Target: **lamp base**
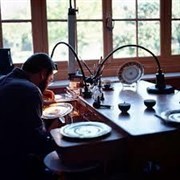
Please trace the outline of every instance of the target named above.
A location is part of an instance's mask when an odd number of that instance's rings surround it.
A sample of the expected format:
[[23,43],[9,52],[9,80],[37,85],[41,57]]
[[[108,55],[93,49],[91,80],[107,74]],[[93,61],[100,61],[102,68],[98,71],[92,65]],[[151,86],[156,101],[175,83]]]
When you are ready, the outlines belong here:
[[89,98],[93,97],[92,96],[92,93],[89,91],[85,91],[81,93],[82,97],[86,99]]
[[167,84],[164,88],[160,89],[155,86],[152,86],[147,88],[147,92],[153,94],[167,94],[174,93],[174,88],[172,86],[168,85]]
[[92,96],[92,92],[89,90],[87,85],[85,85],[83,89],[82,87],[80,90],[80,94],[83,98],[87,99],[85,98],[91,98]]

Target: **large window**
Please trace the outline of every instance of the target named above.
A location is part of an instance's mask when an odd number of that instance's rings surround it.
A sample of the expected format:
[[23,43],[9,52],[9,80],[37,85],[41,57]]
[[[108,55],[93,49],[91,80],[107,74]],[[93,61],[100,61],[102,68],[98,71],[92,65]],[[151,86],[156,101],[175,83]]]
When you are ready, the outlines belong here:
[[78,51],[81,56],[82,59],[96,59],[100,58],[101,55],[102,57],[103,49],[103,40],[102,11],[102,1],[93,0],[84,2],[84,0],[76,0],[76,3],[78,7],[79,11],[77,14],[77,37],[78,47]]
[[[145,47],[149,49],[155,53],[156,55],[160,55],[160,4],[159,0],[140,0],[136,1],[128,0],[113,0],[112,3],[112,11],[114,23],[113,36],[113,48],[128,44],[137,44]],[[116,54],[115,53],[115,57],[119,57],[119,55],[124,56],[132,56],[137,54],[141,56],[144,55],[145,51],[138,50],[138,53],[135,53],[135,50],[123,49],[120,54],[120,52]]]
[[[76,9],[74,17],[76,18],[76,29],[77,35],[74,37],[77,41],[77,50],[80,58],[85,59],[96,59],[102,57],[103,47],[103,39],[102,16],[102,1],[92,0],[86,0],[86,2],[83,0],[77,0],[71,4],[72,9]],[[49,51],[51,52],[52,49],[57,42],[62,41],[68,42],[68,14],[70,6],[69,1],[65,0],[47,0],[47,9],[48,29]],[[60,61],[68,59],[67,47],[60,46],[55,52],[53,58]]]
[[[72,0],[72,4],[73,8],[77,9],[76,16],[76,32],[75,36],[76,50],[79,58],[86,61],[90,68],[94,68],[101,57],[105,57],[112,50],[123,45],[132,44],[137,44],[145,47],[157,55],[165,72],[175,72],[179,71],[180,65],[179,61],[180,49],[180,0],[92,0]],[[22,63],[28,56],[34,52],[44,52],[51,54],[53,48],[56,43],[60,41],[68,42],[68,12],[70,5],[70,1],[66,0],[1,0],[0,30],[0,47],[11,48],[13,62],[18,63]],[[145,73],[150,73],[155,72],[155,64],[151,59],[151,55],[141,49],[131,48],[125,48],[116,52],[110,59],[107,67],[104,72],[106,76],[112,76],[117,74],[117,69],[125,60],[137,60],[141,62],[145,65]],[[57,63],[62,71],[57,79],[67,79],[68,55],[68,48],[61,44],[56,50],[52,60],[59,62]]]
[[[57,42],[61,41],[68,42],[68,28],[67,21],[69,1],[65,0],[47,0],[47,19],[48,25],[47,23],[48,33],[49,51],[49,53],[51,53],[53,48]],[[58,46],[55,52],[54,51],[53,59],[57,60],[58,61],[63,61],[68,59],[68,51],[67,47],[63,46]]]
[[33,53],[32,33],[31,22],[31,14],[30,1],[28,0],[20,0],[16,1],[10,0],[1,0],[1,27],[2,33],[1,46],[5,48],[11,48],[11,52],[13,59],[14,62],[23,62],[26,57]]
[[172,32],[171,36],[172,34],[171,43],[171,48],[172,54],[180,54],[180,0],[172,0]]

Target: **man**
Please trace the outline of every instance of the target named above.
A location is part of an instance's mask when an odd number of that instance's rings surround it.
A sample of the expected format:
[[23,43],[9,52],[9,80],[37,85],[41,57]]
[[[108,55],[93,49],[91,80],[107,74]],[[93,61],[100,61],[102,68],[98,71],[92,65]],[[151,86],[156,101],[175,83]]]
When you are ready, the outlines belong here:
[[0,141],[1,145],[0,150],[1,155],[0,156],[1,168],[0,173],[2,178],[4,174],[4,180],[16,179],[21,180],[21,179],[25,180],[34,178],[38,177],[38,180],[40,180],[37,170],[41,165],[38,160],[42,161],[44,156],[48,153],[53,150],[53,142],[50,137],[50,134],[46,131],[45,127],[41,118],[42,112],[42,108],[43,102],[42,95],[45,91],[47,87],[49,82],[53,80],[53,71],[55,67],[53,62],[46,53],[36,53],[27,59],[27,61],[23,64],[21,70],[20,68],[16,68],[10,73],[0,78]]

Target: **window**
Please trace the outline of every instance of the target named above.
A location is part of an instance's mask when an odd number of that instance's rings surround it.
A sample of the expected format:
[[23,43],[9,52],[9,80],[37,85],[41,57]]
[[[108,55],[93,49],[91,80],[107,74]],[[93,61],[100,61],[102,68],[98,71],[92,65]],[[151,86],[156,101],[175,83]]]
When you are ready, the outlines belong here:
[[[159,59],[164,72],[178,72],[180,67],[179,59],[180,51],[180,34],[179,30],[180,24],[180,0],[91,0],[72,0],[72,6],[77,9],[76,16],[76,32],[75,36],[76,50],[80,59],[85,60],[91,69],[96,66],[100,58],[104,57],[114,49],[123,45],[132,44],[137,44],[145,47],[157,55]],[[60,41],[68,42],[68,12],[70,5],[70,1],[64,0],[1,0],[0,33],[0,47],[11,48],[13,62],[18,63],[22,63],[28,56],[34,52],[48,52],[50,55],[55,44]],[[127,60],[137,60],[143,63],[145,68],[145,73],[153,73],[156,71],[155,64],[149,54],[142,49],[132,48],[124,48],[113,54],[104,70],[104,76],[113,76],[117,74],[118,67]],[[53,58],[54,61],[57,61],[61,70],[58,74],[57,79],[67,79],[68,74],[68,48],[63,45],[59,45],[55,51]]]
[[172,29],[171,34],[172,32],[171,37],[171,48],[172,54],[176,55],[179,54],[180,54],[180,0],[172,0]]
[[1,46],[5,48],[11,48],[11,53],[14,62],[23,62],[25,58],[31,54],[32,54],[33,50],[32,35],[31,20],[30,1],[28,0],[19,0],[15,1],[11,0],[1,0],[1,27],[2,33]]
[[[47,0],[47,18],[48,26],[47,24],[48,32],[49,51],[49,54],[51,54],[53,48],[57,42],[61,41],[68,42],[68,24],[67,26],[68,11],[69,1],[65,0]],[[68,57],[68,51],[67,47],[63,46],[58,46],[55,51],[53,57],[54,60],[59,61],[67,61]]]
[[[156,55],[160,55],[160,4],[159,0],[140,0],[136,1],[128,0],[113,0],[112,3],[112,11],[114,23],[113,36],[113,48],[116,48],[123,45],[130,44],[137,44],[145,47],[149,49],[155,53]],[[127,57],[136,55],[135,51],[136,50],[131,48],[131,50],[127,48],[122,50],[117,53],[116,53],[114,57],[118,57],[119,55],[124,57],[129,56]],[[138,49],[138,56],[143,56],[141,55],[147,56],[146,52],[143,50]]]
[[79,11],[77,14],[77,35],[78,49],[78,53],[81,57],[83,59],[98,59],[102,56],[103,50],[103,43],[102,14],[102,1],[93,0],[84,2],[84,0],[76,0],[76,5],[77,3]]
[[[72,8],[76,9],[75,5],[77,4],[78,6],[77,12],[75,12],[77,23],[76,22],[77,32],[76,38],[77,42],[77,49],[78,53],[82,59],[96,59],[102,57],[103,43],[102,18],[102,2],[95,0],[89,0],[84,3],[84,0],[76,0],[76,4],[71,3]],[[56,0],[52,1],[53,0],[47,0],[47,9],[48,29],[49,51],[51,52],[55,44],[59,41],[63,41],[68,42],[68,11],[70,7],[69,1],[65,0],[60,1]],[[67,60],[68,58],[67,47],[60,46],[62,47],[56,47],[58,48],[55,52],[53,58],[60,60]]]

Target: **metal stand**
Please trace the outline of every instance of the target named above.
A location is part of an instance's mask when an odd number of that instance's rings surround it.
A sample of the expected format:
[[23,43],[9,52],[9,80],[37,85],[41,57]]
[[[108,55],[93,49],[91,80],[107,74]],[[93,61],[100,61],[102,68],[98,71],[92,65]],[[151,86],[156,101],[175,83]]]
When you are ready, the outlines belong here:
[[149,87],[147,88],[147,92],[153,94],[167,94],[174,93],[174,88],[172,86],[168,85],[165,84],[165,82],[164,73],[160,72],[161,73],[157,73],[156,76],[156,85],[151,87]]
[[[74,48],[72,49],[76,49],[76,42],[75,44],[76,37],[75,39],[76,35],[76,15],[77,9],[73,8],[72,9],[72,5],[71,0],[69,0],[70,6],[68,10],[68,43]],[[68,69],[69,79],[70,79],[74,76],[76,72],[75,65],[75,59],[74,55],[70,49],[69,50],[69,54]]]

